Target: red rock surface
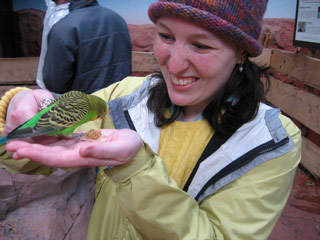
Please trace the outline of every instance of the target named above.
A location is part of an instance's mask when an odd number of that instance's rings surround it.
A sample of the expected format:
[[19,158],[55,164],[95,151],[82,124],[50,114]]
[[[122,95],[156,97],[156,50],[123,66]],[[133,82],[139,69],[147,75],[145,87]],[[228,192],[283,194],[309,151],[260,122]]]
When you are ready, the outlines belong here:
[[320,240],[320,180],[314,178],[300,168],[296,174],[292,190],[287,203],[272,233],[269,238],[269,240]]
[[93,169],[78,169],[66,172],[62,170],[57,171],[48,177],[44,176],[29,176],[21,174],[9,174],[0,164],[0,240],[9,240],[30,239],[35,240],[39,239],[44,240],[60,240],[64,239],[73,240],[85,240],[87,229],[89,219],[94,200],[95,173]]
[[25,10],[17,11],[16,13],[18,20],[20,31],[20,44],[22,56],[27,57],[39,56],[40,54],[41,48],[43,21],[45,13],[43,11],[35,9],[23,9]]
[[[16,12],[17,18],[18,18],[21,35],[21,43],[22,53],[24,57],[35,56],[39,56],[41,48],[42,24],[44,16],[44,12],[34,9],[27,10],[23,10]],[[294,23],[294,19],[265,19],[263,22],[263,27],[260,39],[261,43],[265,41],[269,42],[269,47],[278,48],[290,51],[295,51],[298,49],[292,45],[293,41]],[[128,24],[128,27],[134,51],[142,51],[147,52],[152,51],[153,39],[155,28],[153,24],[146,24],[138,25]]]
[[152,51],[155,28],[153,24],[136,25],[128,24],[128,28],[130,35],[132,43],[132,50],[135,51],[150,52]]
[[269,36],[271,43],[268,47],[281,49],[295,52],[297,48],[293,46],[294,30],[294,24],[295,20],[293,19],[283,19],[285,18],[277,19],[274,18],[270,19],[264,19],[263,24],[262,33],[260,39],[263,43],[263,38],[269,34]]

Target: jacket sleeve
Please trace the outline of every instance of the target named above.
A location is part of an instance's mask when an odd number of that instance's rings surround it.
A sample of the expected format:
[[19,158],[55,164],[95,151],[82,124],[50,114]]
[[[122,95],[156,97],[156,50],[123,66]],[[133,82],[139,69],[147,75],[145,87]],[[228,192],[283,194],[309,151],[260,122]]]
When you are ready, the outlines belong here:
[[75,33],[71,32],[67,29],[61,29],[61,25],[56,24],[51,30],[48,35],[47,51],[46,53],[42,71],[43,75],[43,81],[47,89],[56,93],[63,93],[69,90],[72,84],[76,69],[75,65],[77,44],[76,41]]
[[128,218],[143,239],[198,239],[254,239],[258,240],[267,239],[273,228],[288,198],[298,164],[300,160],[301,140],[299,130],[290,122],[286,127],[296,144],[294,149],[285,155],[268,161],[251,170],[238,179],[207,198],[199,204],[188,194],[180,189],[168,175],[167,171],[160,157],[152,153],[147,146],[130,163],[106,171],[107,175],[117,184],[117,200]]

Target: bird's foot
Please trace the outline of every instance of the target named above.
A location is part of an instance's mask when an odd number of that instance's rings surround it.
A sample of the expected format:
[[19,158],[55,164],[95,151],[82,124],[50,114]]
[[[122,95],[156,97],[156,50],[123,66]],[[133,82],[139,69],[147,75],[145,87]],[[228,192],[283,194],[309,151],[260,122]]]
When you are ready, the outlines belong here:
[[48,106],[55,101],[53,100],[55,99],[47,98],[45,99],[43,99],[40,104],[40,110],[39,108],[40,111],[47,107]]
[[78,133],[74,133],[66,136],[66,137],[71,138],[79,138],[80,139],[83,135],[84,137],[85,133],[80,132]]

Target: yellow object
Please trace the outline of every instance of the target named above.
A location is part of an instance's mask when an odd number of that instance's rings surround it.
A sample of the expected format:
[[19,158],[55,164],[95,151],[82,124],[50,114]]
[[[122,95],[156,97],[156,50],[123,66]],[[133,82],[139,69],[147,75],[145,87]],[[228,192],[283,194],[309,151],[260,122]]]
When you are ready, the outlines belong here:
[[29,88],[25,87],[18,87],[10,89],[6,92],[5,93],[2,97],[0,101],[0,132],[3,132],[6,119],[6,113],[8,105],[11,100],[18,92],[26,90],[30,90]]
[[159,155],[163,160],[169,172],[169,176],[175,180],[180,188],[182,189],[201,155],[213,134],[212,129],[209,124],[205,119],[193,122],[184,122],[176,121],[171,124],[161,128],[160,142]]

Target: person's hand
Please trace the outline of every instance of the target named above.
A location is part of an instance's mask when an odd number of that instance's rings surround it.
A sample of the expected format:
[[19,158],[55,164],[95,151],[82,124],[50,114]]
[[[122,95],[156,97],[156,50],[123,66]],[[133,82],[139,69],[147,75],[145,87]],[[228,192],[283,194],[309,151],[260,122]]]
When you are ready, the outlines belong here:
[[48,98],[54,99],[53,95],[48,91],[40,89],[34,90],[27,90],[19,92],[15,95],[9,103],[6,116],[6,121],[4,129],[4,135],[6,135],[14,129],[35,115],[39,111],[41,100]]
[[46,137],[40,137],[37,139],[38,143],[33,143],[22,141],[12,141],[8,143],[6,148],[8,152],[14,152],[13,159],[20,160],[18,159],[26,158],[39,163],[53,167],[62,168],[86,167],[101,166],[110,166],[120,165],[128,162],[136,156],[142,146],[142,140],[139,134],[133,130],[127,129],[118,130],[112,129],[101,129],[102,136],[106,136],[106,141],[104,142],[95,141],[91,142],[77,139],[63,138],[56,137],[55,141],[52,141],[52,136],[49,142],[45,143]]

